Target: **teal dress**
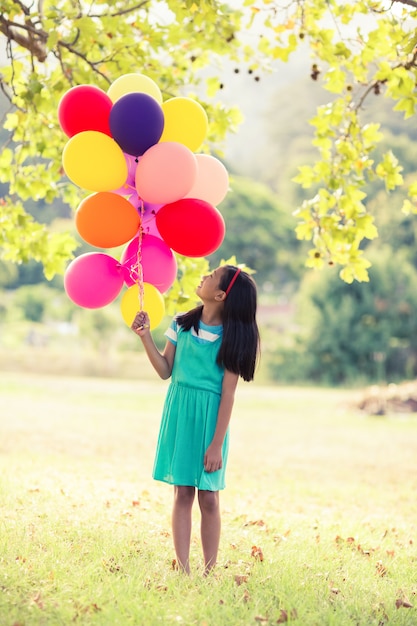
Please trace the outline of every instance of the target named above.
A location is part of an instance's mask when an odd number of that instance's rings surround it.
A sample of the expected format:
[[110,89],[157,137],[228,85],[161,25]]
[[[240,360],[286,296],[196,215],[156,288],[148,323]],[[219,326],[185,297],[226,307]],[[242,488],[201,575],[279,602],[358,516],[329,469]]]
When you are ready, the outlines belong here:
[[222,326],[209,326],[200,322],[198,334],[192,329],[185,331],[174,320],[165,334],[176,347],[171,382],[165,399],[156,452],[153,474],[154,479],[178,486],[193,486],[201,490],[217,491],[225,488],[225,473],[227,461],[229,432],[225,436],[222,452],[223,461],[221,470],[209,473],[204,470],[204,455],[212,440],[215,431],[220,401],[224,370],[215,363],[222,337]]

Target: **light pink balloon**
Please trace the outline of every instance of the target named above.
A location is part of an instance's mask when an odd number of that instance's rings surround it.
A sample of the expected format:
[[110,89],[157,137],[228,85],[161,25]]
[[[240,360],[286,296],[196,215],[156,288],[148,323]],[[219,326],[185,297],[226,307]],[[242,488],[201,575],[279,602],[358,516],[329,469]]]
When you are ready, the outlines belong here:
[[210,155],[202,154],[197,154],[196,157],[198,167],[197,174],[194,184],[185,197],[200,199],[216,206],[224,199],[228,191],[229,185],[229,176],[226,167],[216,158]]
[[164,204],[176,201],[184,197],[191,189],[196,179],[198,166],[195,155],[185,145],[175,142],[162,142],[152,146],[143,154],[136,170],[136,188],[139,195],[145,202]]
[[[141,261],[143,273],[143,281],[152,284],[162,293],[168,290],[172,285],[175,280],[177,272],[177,264],[176,259],[172,251],[162,239],[152,235],[143,234],[142,238]],[[124,268],[126,286],[132,286],[138,279],[138,256],[139,238],[135,237],[125,248],[122,254],[120,261]]]
[[93,309],[103,307],[113,301],[119,295],[124,283],[124,275],[122,266],[116,259],[104,253],[96,252],[91,252],[79,256],[72,261],[67,268],[64,277],[64,284],[65,290],[69,298],[76,304],[81,307]]

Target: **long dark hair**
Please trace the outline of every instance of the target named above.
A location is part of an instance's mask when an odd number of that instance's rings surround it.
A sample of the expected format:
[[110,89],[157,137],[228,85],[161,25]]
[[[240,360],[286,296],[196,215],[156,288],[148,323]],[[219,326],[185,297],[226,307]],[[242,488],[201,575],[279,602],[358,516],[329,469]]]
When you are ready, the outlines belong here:
[[[224,301],[223,318],[223,331],[222,340],[217,357],[217,363],[226,369],[241,376],[245,381],[253,380],[259,352],[260,338],[256,319],[257,301],[257,291],[255,282],[248,273],[241,270]],[[184,330],[188,331],[193,327],[197,333],[202,313],[203,306],[201,305],[178,317],[177,322]],[[226,291],[239,268],[226,264],[220,278],[219,289]]]

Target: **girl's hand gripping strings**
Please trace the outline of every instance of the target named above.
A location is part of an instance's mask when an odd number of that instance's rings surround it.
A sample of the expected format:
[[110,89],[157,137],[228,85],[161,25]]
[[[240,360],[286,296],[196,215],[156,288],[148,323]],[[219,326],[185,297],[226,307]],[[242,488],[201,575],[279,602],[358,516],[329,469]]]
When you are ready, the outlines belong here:
[[131,329],[139,336],[143,336],[149,332],[150,326],[150,322],[148,314],[143,311],[139,311],[136,315],[131,325]]

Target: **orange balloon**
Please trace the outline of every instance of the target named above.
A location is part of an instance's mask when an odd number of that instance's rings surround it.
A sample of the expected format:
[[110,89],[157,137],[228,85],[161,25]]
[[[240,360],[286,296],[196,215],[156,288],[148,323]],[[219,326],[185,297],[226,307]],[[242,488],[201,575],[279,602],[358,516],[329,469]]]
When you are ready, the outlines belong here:
[[75,214],[75,223],[79,234],[86,242],[94,246],[105,248],[115,247],[126,243],[137,234],[141,221],[139,213],[127,199],[117,194],[110,192],[99,192],[90,195],[81,202]]

